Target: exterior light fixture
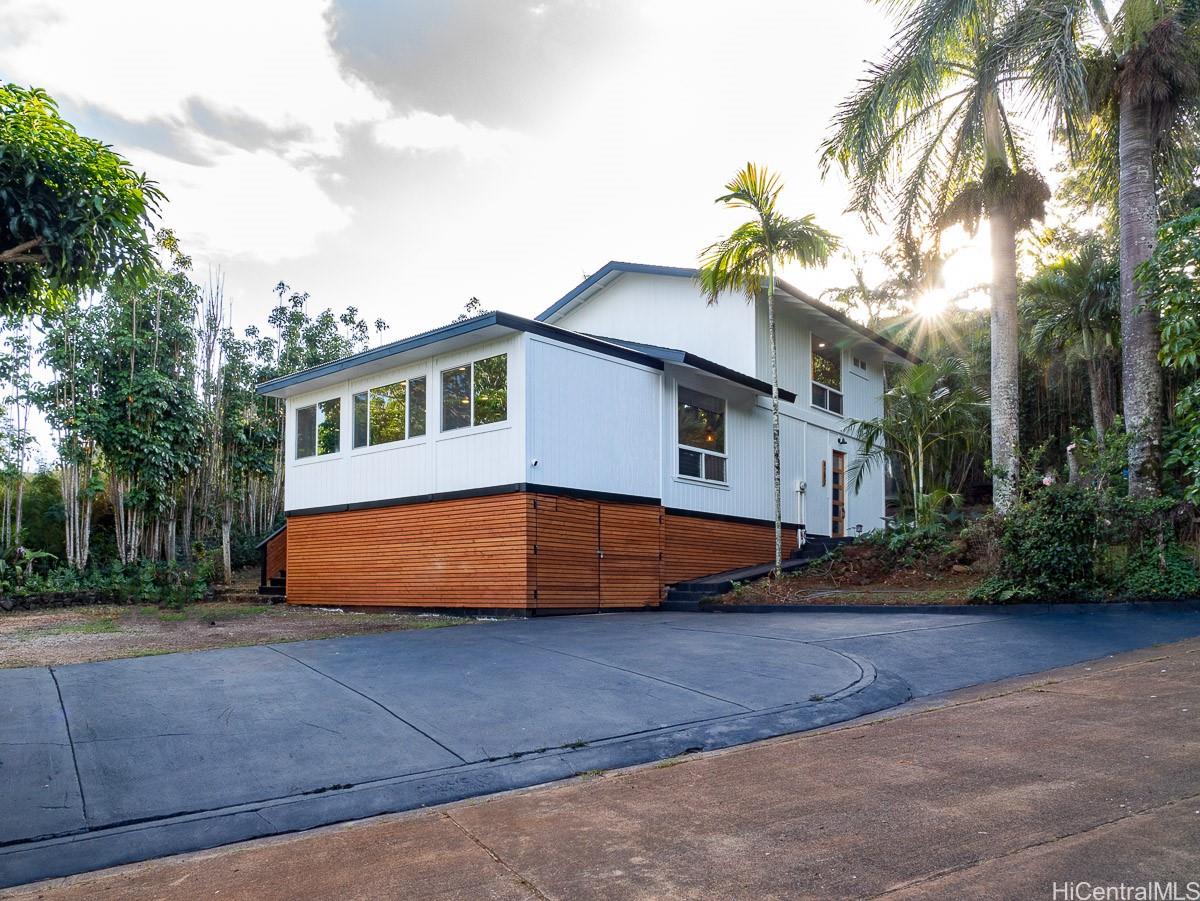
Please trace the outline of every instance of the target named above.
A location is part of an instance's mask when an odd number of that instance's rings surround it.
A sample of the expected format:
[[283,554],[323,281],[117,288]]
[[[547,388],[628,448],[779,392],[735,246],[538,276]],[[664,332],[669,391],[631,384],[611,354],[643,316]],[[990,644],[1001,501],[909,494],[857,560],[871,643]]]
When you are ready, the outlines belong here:
[[856,524],[855,529],[856,535],[861,536],[863,529],[862,524]]

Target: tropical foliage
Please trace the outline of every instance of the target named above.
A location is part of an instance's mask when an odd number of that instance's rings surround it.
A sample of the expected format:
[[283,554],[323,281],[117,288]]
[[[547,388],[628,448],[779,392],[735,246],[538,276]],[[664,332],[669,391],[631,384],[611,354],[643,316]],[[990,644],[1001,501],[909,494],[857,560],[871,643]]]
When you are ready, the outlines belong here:
[[753,304],[765,293],[767,312],[772,394],[771,398],[775,553],[774,570],[777,577],[782,572],[782,521],[779,388],[777,343],[776,272],[778,267],[790,263],[802,266],[823,266],[837,245],[834,236],[816,224],[811,215],[796,219],[787,217],[778,208],[778,199],[783,187],[782,180],[762,167],[750,163],[726,185],[726,192],[715,201],[730,208],[750,211],[752,218],[736,228],[728,237],[703,250],[698,282],[709,304],[717,303],[723,293],[741,293]]
[[958,502],[974,461],[981,451],[979,441],[987,415],[987,397],[972,381],[970,370],[963,360],[948,358],[936,363],[915,364],[898,371],[884,395],[884,417],[872,420],[850,420],[848,430],[860,443],[860,450],[847,471],[849,482],[857,492],[868,474],[884,466],[889,459],[901,462],[896,475],[905,498],[904,515],[917,527],[930,525],[945,504]]
[[108,278],[134,279],[151,271],[153,257],[147,231],[163,197],[155,184],[133,170],[125,160],[101,142],[81,136],[59,114],[55,102],[44,91],[0,84],[0,314],[33,312],[68,294],[100,287]]

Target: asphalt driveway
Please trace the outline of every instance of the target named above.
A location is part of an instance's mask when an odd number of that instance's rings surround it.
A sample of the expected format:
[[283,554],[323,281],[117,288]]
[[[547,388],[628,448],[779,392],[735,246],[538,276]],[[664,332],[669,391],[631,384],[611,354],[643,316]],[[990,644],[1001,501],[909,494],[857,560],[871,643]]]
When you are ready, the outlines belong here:
[[160,656],[59,667],[0,671],[0,886],[441,802],[816,727],[902,704],[919,697],[1200,634],[1197,608],[1111,606],[1080,610],[1000,609],[947,614],[882,612],[742,614],[646,613],[483,623],[455,628]]

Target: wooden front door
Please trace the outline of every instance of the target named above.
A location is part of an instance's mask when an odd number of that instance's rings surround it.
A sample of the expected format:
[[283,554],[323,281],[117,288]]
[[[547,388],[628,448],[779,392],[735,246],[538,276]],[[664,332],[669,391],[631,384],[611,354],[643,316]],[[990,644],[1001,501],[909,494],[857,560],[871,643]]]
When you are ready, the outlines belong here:
[[599,548],[600,564],[600,607],[634,607],[652,604],[659,600],[662,588],[662,508],[656,505],[616,504],[604,503],[600,508]]
[[841,537],[845,536],[846,502],[845,479],[845,453],[840,451],[832,451],[831,505],[831,527],[830,536],[835,537]]
[[571,498],[541,495],[534,499],[534,530],[532,546],[533,606],[537,609],[565,609],[598,610],[600,606],[600,568],[599,539],[600,507],[597,502]]

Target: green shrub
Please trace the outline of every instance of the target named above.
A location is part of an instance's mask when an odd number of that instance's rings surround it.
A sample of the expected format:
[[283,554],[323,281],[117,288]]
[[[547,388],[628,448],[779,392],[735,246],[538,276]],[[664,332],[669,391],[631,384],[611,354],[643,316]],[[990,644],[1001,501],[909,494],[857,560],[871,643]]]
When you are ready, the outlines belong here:
[[1179,599],[1200,597],[1200,579],[1193,559],[1176,542],[1169,542],[1161,550],[1147,543],[1127,559],[1120,578],[1120,598],[1127,600]]
[[1170,515],[1177,502],[1168,498],[1131,499],[1111,490],[1101,490],[1077,484],[1053,484],[1029,493],[1013,513],[998,521],[1000,560],[996,574],[983,582],[974,592],[974,599],[987,602],[1121,600],[1194,597],[1200,594],[1200,580],[1193,560],[1178,546]]

